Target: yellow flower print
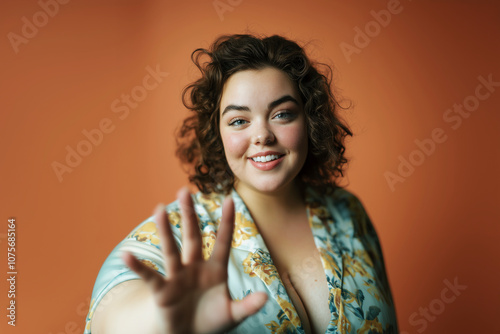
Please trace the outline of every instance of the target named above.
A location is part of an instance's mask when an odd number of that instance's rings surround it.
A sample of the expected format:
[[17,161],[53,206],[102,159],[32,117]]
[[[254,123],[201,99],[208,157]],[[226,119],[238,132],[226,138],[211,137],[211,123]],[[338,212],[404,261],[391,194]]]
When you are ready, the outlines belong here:
[[360,258],[361,259],[369,266],[373,268],[374,266],[371,258],[368,252],[364,250],[355,250],[354,252],[356,257]]
[[216,235],[214,231],[206,231],[202,232],[202,251],[204,260],[208,260],[210,257],[213,251],[214,245],[215,245]]
[[378,318],[374,318],[376,319],[370,320],[365,319],[361,328],[357,330],[357,334],[382,333],[384,332],[382,326],[378,320]]
[[92,319],[93,312],[94,314],[93,307],[93,306],[95,302],[95,298],[93,299],[91,300],[93,301],[91,301],[89,309],[91,310],[88,315],[89,320],[91,317]]
[[169,211],[168,214],[168,219],[171,225],[179,228],[180,226],[181,217],[179,212],[175,211]]
[[340,314],[343,314],[343,307],[341,297],[341,289],[339,288],[333,288],[330,290],[330,294],[332,294],[334,298],[334,303],[336,308],[339,315],[340,317]]
[[249,253],[247,257],[243,260],[242,264],[245,273],[252,277],[257,276],[265,282],[265,284],[270,285],[274,280],[278,278],[278,273],[275,266],[272,263],[269,253],[265,253],[260,249],[253,253]]
[[349,276],[355,277],[357,273],[358,274],[362,276],[362,277],[373,278],[368,272],[361,262],[355,258],[353,258],[347,253],[346,252],[343,256],[344,266],[345,272],[344,270],[344,275],[345,277],[351,275]]
[[270,323],[264,325],[269,329],[270,331],[271,329],[271,334],[284,334],[288,333],[293,330],[293,326],[289,320],[286,319],[281,322],[281,320],[279,324],[275,321],[271,321]]
[[310,210],[309,215],[309,226],[313,229],[318,229],[322,228],[324,223],[323,221],[319,219],[314,219],[316,218],[312,210]]
[[209,194],[205,194],[201,193],[199,197],[197,198],[198,202],[204,206],[208,212],[212,213],[216,211],[222,204],[220,200],[220,198],[218,198],[216,194],[213,195]]
[[339,318],[337,322],[338,326],[338,328],[341,328],[343,333],[350,333],[351,331],[351,324],[347,317],[345,317],[345,313],[343,316]]
[[280,310],[277,316],[278,320],[279,321],[272,321],[269,323],[264,325],[271,331],[272,334],[284,334],[288,333],[293,332],[295,331],[293,326],[283,310]]
[[297,312],[295,308],[292,303],[289,302],[282,298],[278,295],[277,300],[282,309],[283,310],[290,321],[295,327],[297,327],[301,326],[301,322]]
[[151,261],[146,259],[141,259],[140,262],[141,262],[147,266],[155,270],[158,270],[159,269],[158,266]]
[[347,290],[344,290],[343,293],[343,297],[344,301],[346,304],[350,304],[356,301],[356,296],[354,294]]
[[322,263],[325,268],[325,269],[330,270],[335,276],[338,271],[341,271],[336,263],[336,260],[332,255],[334,252],[329,243],[328,243],[326,247],[327,248],[319,248],[319,252],[321,257]]
[[257,235],[258,233],[254,223],[251,221],[245,218],[241,212],[237,212],[235,218],[235,222],[234,233],[232,243],[232,247],[236,248],[240,246],[244,241],[249,239]]
[[93,314],[94,313],[93,309],[92,309],[95,302],[95,297],[93,300],[92,298],[89,308],[89,312],[87,315],[86,319],[85,332],[90,332],[91,323]]
[[374,280],[369,279],[369,280],[363,282],[363,285],[367,287],[366,291],[376,299],[379,301],[382,300],[389,305],[393,304],[392,303],[387,293],[387,290],[380,290]]
[[128,238],[133,238],[137,240],[138,241],[144,242],[148,241],[152,244],[155,245],[159,245],[160,241],[160,240],[157,235],[157,231],[156,224],[152,221],[146,223],[132,234]]
[[249,274],[250,277],[255,277],[256,275],[253,271],[253,253],[249,253],[247,257],[243,260],[242,265],[246,274]]
[[371,280],[367,281],[366,281],[362,284],[368,287],[366,291],[375,298],[379,301],[380,301],[381,297],[380,292],[376,286],[375,286]]
[[342,333],[349,333],[351,330],[351,324],[345,314],[344,305],[342,301],[342,296],[341,298],[342,293],[340,288],[334,288],[330,289],[330,294],[333,295],[334,300],[334,304],[337,311],[337,316],[335,320],[334,319],[334,324],[339,328],[340,328]]
[[313,216],[317,216],[320,220],[326,219],[330,216],[329,215],[328,211],[325,206],[321,205],[321,203],[317,202],[310,202],[309,205],[310,215]]

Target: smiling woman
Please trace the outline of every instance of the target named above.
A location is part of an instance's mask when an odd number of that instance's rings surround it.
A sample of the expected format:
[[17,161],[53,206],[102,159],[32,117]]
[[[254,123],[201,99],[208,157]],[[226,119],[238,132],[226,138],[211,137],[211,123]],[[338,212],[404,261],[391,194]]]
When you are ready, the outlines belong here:
[[[397,333],[398,329],[394,305],[378,236],[358,197],[336,184],[347,160],[344,156],[344,138],[352,133],[337,115],[339,106],[331,91],[329,76],[320,73],[299,45],[280,36],[261,38],[249,35],[231,35],[218,38],[209,50],[196,49],[191,57],[203,75],[184,90],[183,102],[194,113],[185,120],[178,134],[178,156],[192,168],[190,179],[200,191],[192,195],[184,188],[179,191],[177,200],[168,205],[159,204],[153,215],[139,225],[108,256],[96,279],[85,333]],[[201,65],[201,56],[208,56],[209,60]],[[100,303],[106,295],[107,303]]]
[[271,193],[277,196],[282,196],[296,186],[294,181],[302,168],[307,156],[307,133],[305,116],[299,94],[295,85],[285,73],[273,67],[267,67],[260,70],[246,70],[235,73],[227,81],[222,92],[220,132],[227,162],[235,178],[234,187],[239,194],[254,192]]

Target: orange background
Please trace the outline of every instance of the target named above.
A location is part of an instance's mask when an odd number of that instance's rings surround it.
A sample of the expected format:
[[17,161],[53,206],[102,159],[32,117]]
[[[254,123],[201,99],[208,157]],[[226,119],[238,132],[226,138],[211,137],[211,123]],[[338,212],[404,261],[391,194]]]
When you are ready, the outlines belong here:
[[[495,1],[401,1],[401,13],[393,14],[388,25],[372,31],[369,43],[350,56],[350,63],[340,48],[341,43],[354,44],[355,28],[363,29],[374,19],[370,11],[387,10],[387,1],[307,1],[219,0],[229,7],[219,16],[212,1],[72,1],[59,7],[58,12],[40,27],[36,35],[19,45],[17,54],[8,38],[10,32],[21,35],[25,17],[31,22],[41,7],[37,1],[1,2],[1,86],[2,106],[0,128],[1,161],[1,223],[0,232],[2,277],[6,276],[6,246],[7,218],[17,218],[17,327],[6,325],[7,287],[5,278],[0,285],[1,333],[81,333],[95,277],[108,253],[134,227],[150,215],[157,202],[169,203],[187,179],[174,155],[174,131],[186,114],[180,99],[182,88],[199,76],[189,56],[197,47],[207,47],[219,34],[253,32],[269,35],[278,33],[301,43],[312,41],[307,50],[313,59],[331,64],[335,69],[335,82],[344,97],[353,101],[355,107],[344,113],[356,136],[348,142],[348,155],[352,158],[345,183],[363,202],[380,236],[402,333],[477,333],[498,330],[497,320],[500,309],[499,266],[499,156],[500,86],[455,130],[443,118],[445,111],[474,94],[481,75],[500,82],[500,5]],[[74,150],[85,138],[81,131],[94,129],[107,117],[114,127],[70,173],[63,173],[61,183],[51,165],[55,161],[64,164],[68,145]],[[170,74],[123,120],[111,109],[112,102],[142,84],[146,66],[157,67]],[[407,160],[418,148],[414,141],[428,139],[435,128],[441,128],[447,137],[410,175],[390,189],[385,172],[397,173],[400,155]],[[437,308],[446,280],[455,281],[468,287],[425,326],[411,324],[411,316],[432,304]]]

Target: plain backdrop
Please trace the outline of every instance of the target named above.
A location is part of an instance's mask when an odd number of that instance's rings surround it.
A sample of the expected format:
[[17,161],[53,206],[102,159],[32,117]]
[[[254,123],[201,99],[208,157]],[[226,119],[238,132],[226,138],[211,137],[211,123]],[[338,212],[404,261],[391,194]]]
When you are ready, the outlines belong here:
[[[112,248],[139,223],[148,217],[157,203],[175,201],[175,192],[189,181],[176,157],[174,132],[187,113],[181,102],[181,90],[200,75],[190,59],[192,50],[208,46],[218,35],[250,32],[266,35],[279,34],[303,44],[312,59],[332,65],[338,95],[354,104],[352,108],[342,113],[356,135],[347,142],[347,155],[351,160],[343,183],[362,200],[380,236],[401,331],[408,333],[481,333],[497,331],[500,308],[499,265],[499,171],[500,33],[500,4],[496,1],[410,1],[265,1],[261,0],[147,1],[67,1],[56,6],[54,0],[2,2],[0,6],[0,80],[1,96],[0,141],[1,177],[0,267],[7,277],[7,219],[15,216],[17,238],[16,327],[7,325],[8,287],[5,279],[0,283],[1,333],[81,333],[96,274]],[[155,88],[144,89],[143,78],[156,69],[162,73]],[[454,282],[463,287],[454,294],[445,289]],[[98,132],[102,132],[90,143],[85,134]],[[80,159],[68,156],[72,150],[81,153]],[[129,105],[121,99],[132,95]],[[493,81],[487,88],[482,81]]]

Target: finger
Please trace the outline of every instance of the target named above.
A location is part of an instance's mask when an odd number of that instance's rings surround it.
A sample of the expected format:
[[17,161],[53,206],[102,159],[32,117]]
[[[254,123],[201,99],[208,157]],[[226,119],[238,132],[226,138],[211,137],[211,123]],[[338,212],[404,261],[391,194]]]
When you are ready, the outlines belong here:
[[140,276],[146,283],[146,284],[150,286],[153,291],[157,291],[166,284],[163,276],[153,269],[144,264],[128,251],[126,251],[121,254],[122,259],[128,267]]
[[154,217],[157,224],[162,251],[165,259],[165,270],[167,277],[172,275],[179,270],[182,266],[180,259],[180,254],[174,237],[172,231],[170,222],[164,206],[163,204],[159,204],[155,210]]
[[183,251],[182,258],[184,263],[190,263],[202,260],[202,240],[197,217],[191,195],[187,187],[183,187],[178,193],[179,204],[181,208],[182,222],[182,229]]
[[222,208],[222,216],[219,228],[217,234],[217,238],[215,243],[213,252],[212,257],[213,261],[219,262],[227,266],[227,262],[228,263],[234,227],[234,203],[231,197],[227,196],[224,200]]
[[267,294],[264,292],[256,292],[246,296],[240,301],[232,301],[230,307],[233,320],[235,323],[239,323],[249,316],[255,313],[262,308],[265,304],[268,298]]

